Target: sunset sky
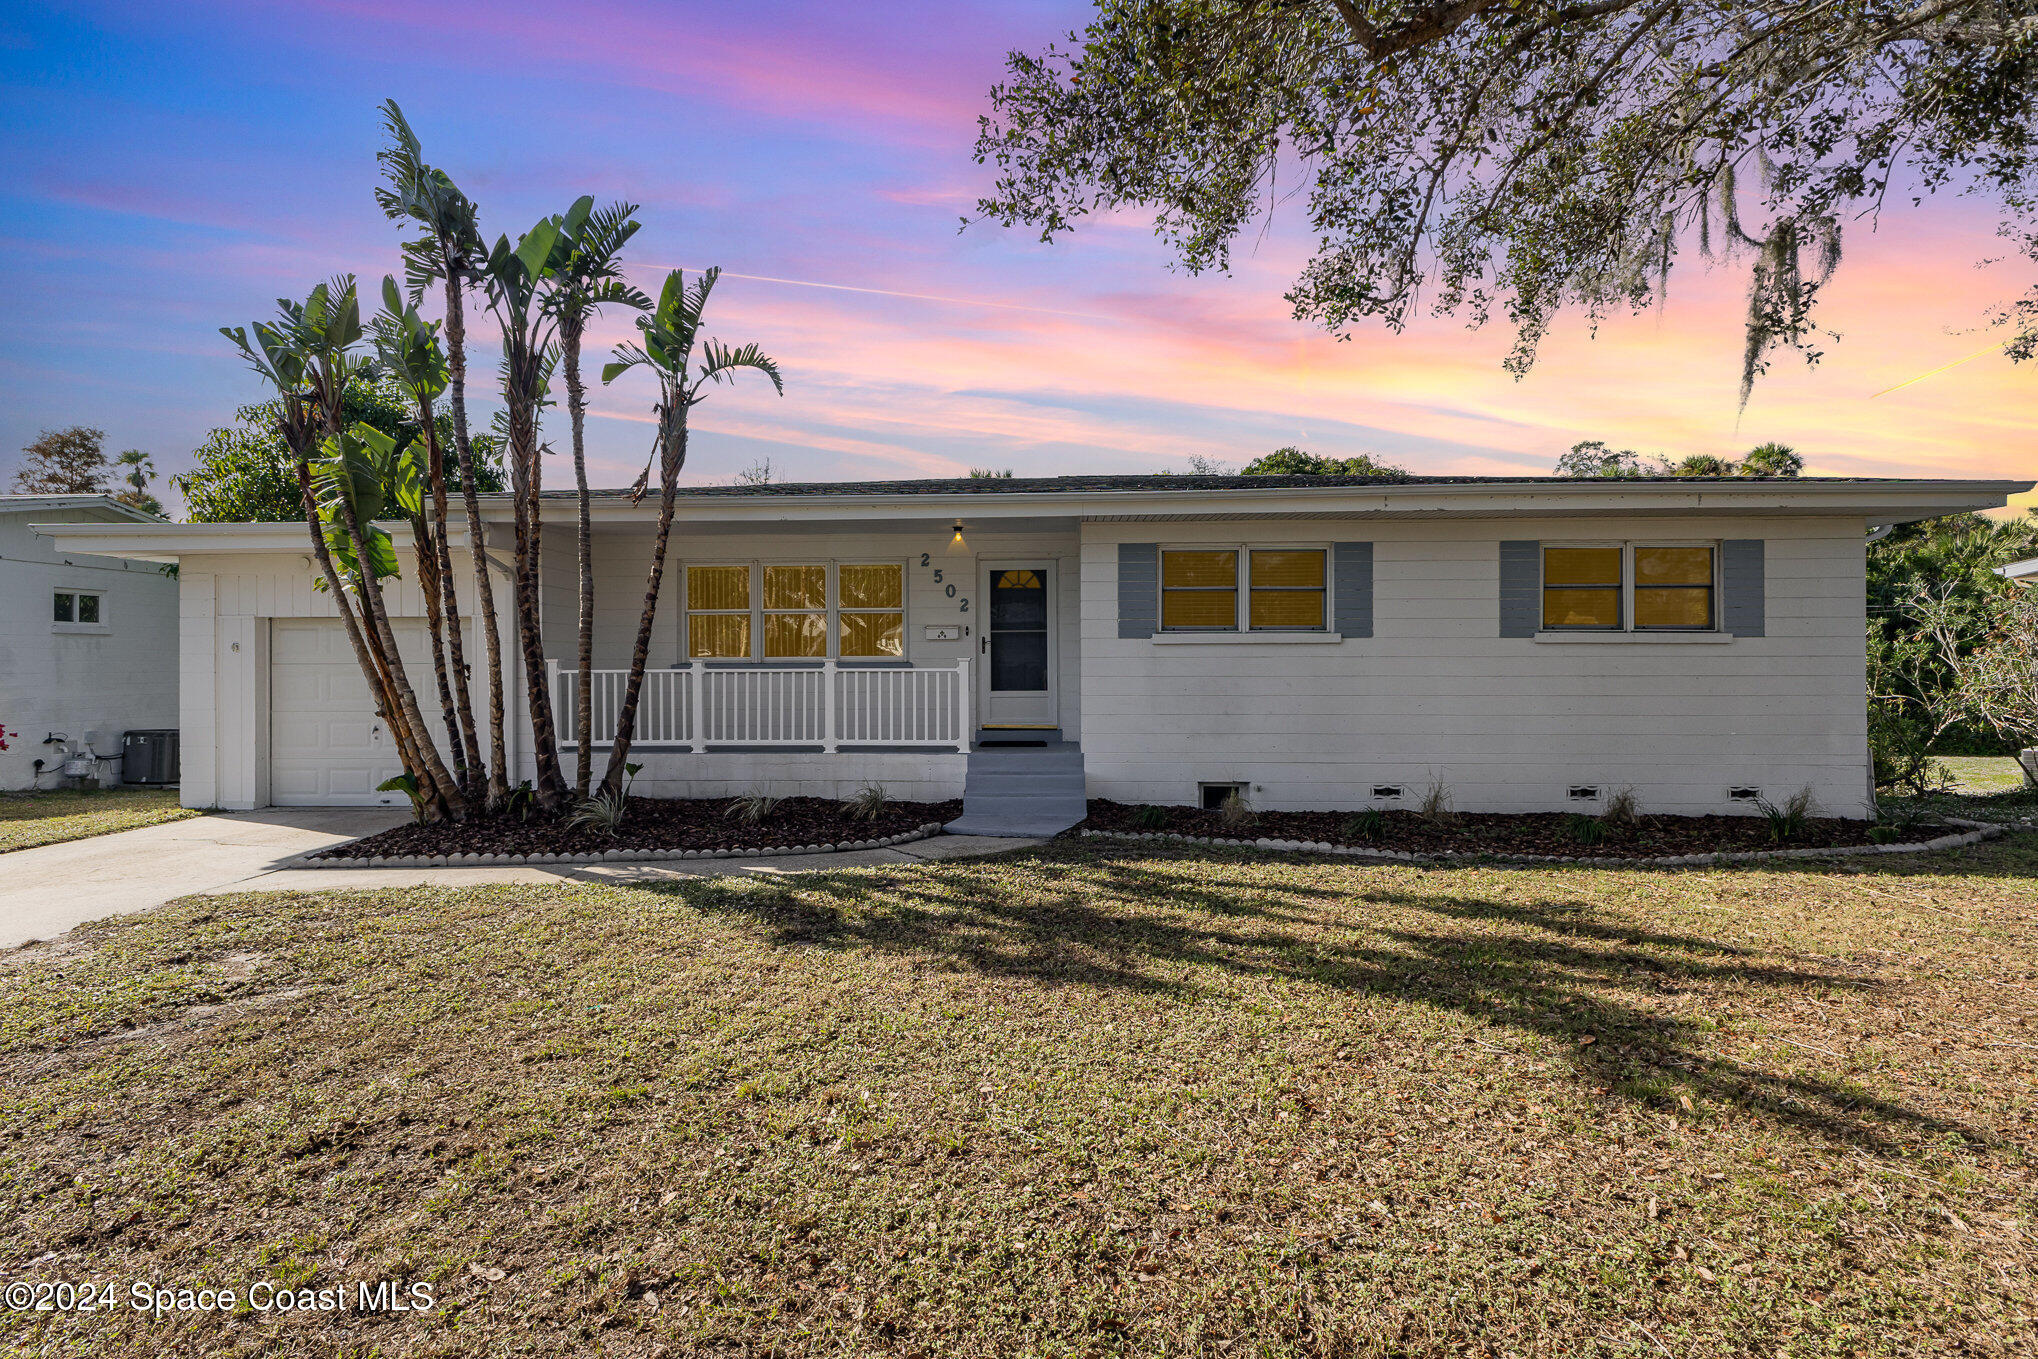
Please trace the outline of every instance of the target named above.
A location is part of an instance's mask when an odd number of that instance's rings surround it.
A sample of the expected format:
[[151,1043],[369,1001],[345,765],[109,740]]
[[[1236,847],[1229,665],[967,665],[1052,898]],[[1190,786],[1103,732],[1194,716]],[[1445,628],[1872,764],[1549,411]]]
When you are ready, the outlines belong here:
[[[1796,445],[1817,474],[2028,476],[2037,474],[2038,369],[1989,354],[1881,397],[1874,394],[1986,347],[1988,311],[2030,282],[1995,236],[1988,203],[1944,200],[1854,225],[1823,319],[1840,334],[1816,369],[1784,356],[1743,415],[1735,407],[1744,277],[1739,265],[1674,274],[1668,308],[1588,330],[1581,317],[1560,326],[1525,381],[1500,369],[1512,336],[1443,320],[1339,342],[1289,317],[1282,295],[1308,252],[1306,225],[1292,205],[1226,277],[1182,275],[1141,220],[1100,220],[1051,246],[986,224],[958,230],[989,178],[969,151],[1008,48],[1037,49],[1084,20],[1081,3],[434,4],[296,0],[292,4],[57,4],[3,21],[6,344],[0,348],[0,476],[40,428],[89,423],[179,472],[205,431],[263,393],[217,333],[339,271],[374,280],[397,267],[398,232],[373,205],[379,100],[397,97],[438,162],[480,203],[486,233],[517,233],[584,193],[643,204],[633,275],[650,292],[669,266],[723,265],[710,330],[729,341],[757,340],[784,365],[785,397],[758,382],[718,391],[698,413],[689,479],[717,482],[766,457],[780,480],[950,475],[985,464],[1031,474],[1181,468],[1193,453],[1238,463],[1286,443],[1337,456],[1367,451],[1421,472],[1540,473],[1581,437],[1663,453],[1736,453],[1770,438]],[[595,393],[589,437],[598,483],[627,484],[646,453],[651,384],[635,374]],[[629,331],[620,312],[597,324],[602,349]],[[493,357],[476,354],[476,386],[485,391]]]

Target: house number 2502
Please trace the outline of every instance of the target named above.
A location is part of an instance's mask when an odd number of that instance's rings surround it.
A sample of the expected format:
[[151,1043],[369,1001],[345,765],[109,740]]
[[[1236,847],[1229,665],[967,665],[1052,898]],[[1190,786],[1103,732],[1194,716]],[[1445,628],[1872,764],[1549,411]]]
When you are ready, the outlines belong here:
[[[945,583],[944,592],[946,597],[957,601],[959,611],[965,613],[969,612],[970,602],[967,597],[958,597],[958,586],[954,583]],[[932,580],[937,584],[944,584],[945,571],[943,568],[933,568]],[[931,553],[923,552],[920,557],[920,563],[923,568],[931,566]]]

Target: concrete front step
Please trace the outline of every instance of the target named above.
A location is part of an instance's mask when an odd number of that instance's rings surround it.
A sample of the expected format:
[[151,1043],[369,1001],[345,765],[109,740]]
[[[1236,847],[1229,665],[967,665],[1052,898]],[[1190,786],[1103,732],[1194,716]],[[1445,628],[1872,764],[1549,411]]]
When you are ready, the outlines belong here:
[[1024,837],[1048,837],[1079,823],[1087,814],[1085,778],[1080,747],[1059,742],[1048,746],[979,748],[971,752],[966,772],[963,815],[945,828],[954,834]]

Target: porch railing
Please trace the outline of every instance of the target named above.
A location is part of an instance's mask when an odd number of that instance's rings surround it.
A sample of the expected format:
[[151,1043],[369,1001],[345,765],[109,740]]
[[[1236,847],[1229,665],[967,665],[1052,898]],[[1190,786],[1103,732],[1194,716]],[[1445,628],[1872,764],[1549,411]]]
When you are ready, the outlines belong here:
[[[833,660],[810,666],[687,666],[645,671],[633,743],[729,746],[818,745],[831,752],[843,744],[966,748],[973,728],[973,690],[969,657],[946,666],[844,666]],[[597,743],[612,741],[628,678],[626,670],[595,670],[590,687],[592,736]],[[555,660],[546,663],[561,747],[577,747],[574,726],[578,680],[575,670]]]

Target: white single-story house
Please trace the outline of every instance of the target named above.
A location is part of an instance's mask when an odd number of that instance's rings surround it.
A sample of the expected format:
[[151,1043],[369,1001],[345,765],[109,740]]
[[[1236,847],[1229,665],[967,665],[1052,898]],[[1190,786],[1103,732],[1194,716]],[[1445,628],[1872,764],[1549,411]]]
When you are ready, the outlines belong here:
[[[1873,805],[1864,703],[1864,543],[1877,526],[1999,506],[2028,482],[1848,478],[1623,479],[1102,476],[694,487],[681,494],[638,735],[641,793],[712,796],[756,790],[841,796],[876,781],[897,798],[1030,797],[988,778],[1040,774],[1038,791],[1143,803],[1203,803],[1237,790],[1263,809],[1413,807],[1439,783],[1460,811],[1593,810],[1627,787],[1654,813],[1730,813],[1810,787],[1828,813],[1864,815]],[[185,800],[228,807],[390,801],[373,787],[397,769],[327,601],[315,588],[301,524],[53,527],[71,549],[181,565]],[[597,738],[610,728],[641,605],[656,504],[604,491],[595,500]],[[545,495],[543,625],[561,731],[569,734],[576,602],[572,493]],[[510,505],[498,496],[483,511],[497,557],[508,544]],[[507,577],[495,583],[506,655],[514,650]],[[408,580],[390,594],[405,617],[423,612]],[[518,766],[530,774],[528,732],[511,733]]]
[[[178,722],[178,587],[157,562],[83,553],[43,532],[56,523],[93,532],[112,527],[161,528],[163,520],[107,495],[0,494],[0,726],[9,731],[8,749],[0,754],[0,791],[56,787],[67,756],[80,752],[91,732],[95,755],[118,758],[127,730],[174,729]],[[61,744],[46,739],[60,734],[69,739]],[[99,766],[108,775],[120,766]]]

